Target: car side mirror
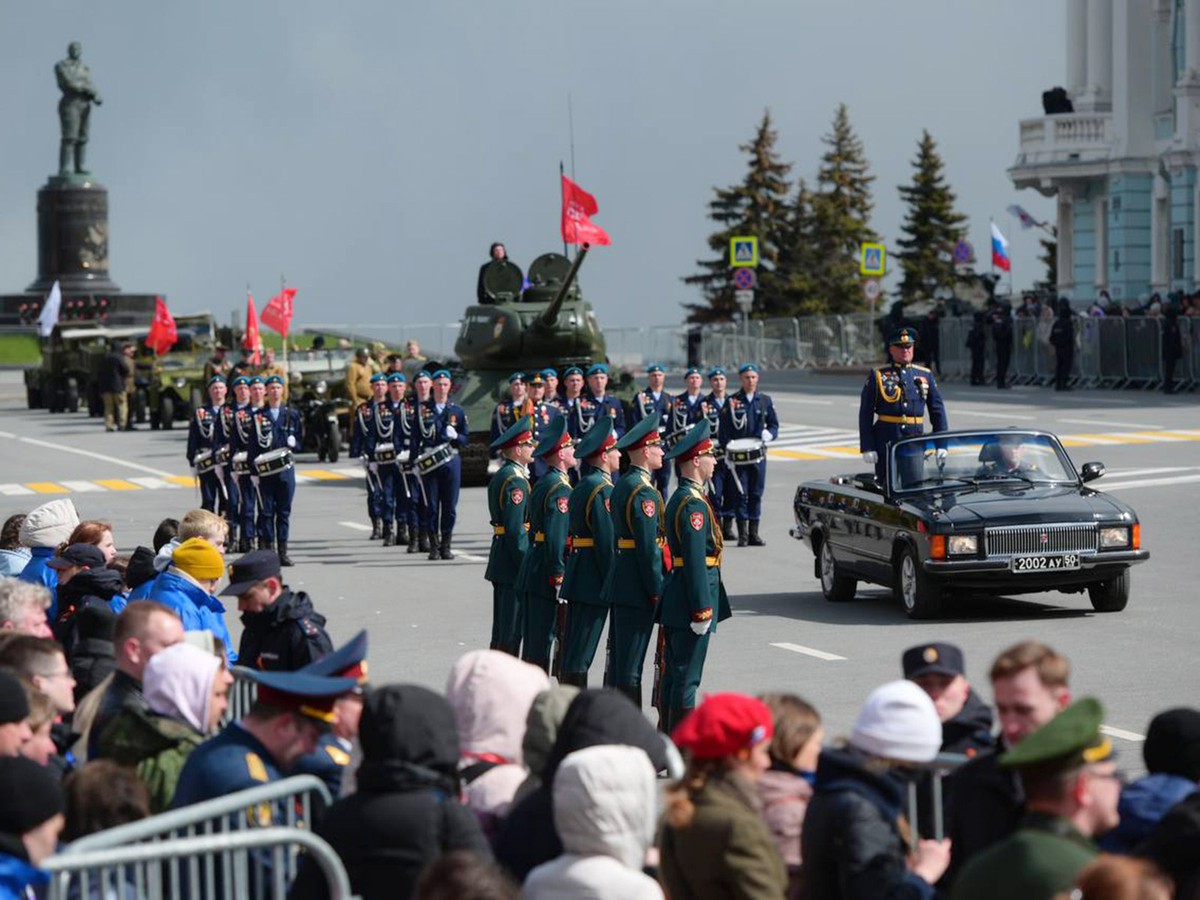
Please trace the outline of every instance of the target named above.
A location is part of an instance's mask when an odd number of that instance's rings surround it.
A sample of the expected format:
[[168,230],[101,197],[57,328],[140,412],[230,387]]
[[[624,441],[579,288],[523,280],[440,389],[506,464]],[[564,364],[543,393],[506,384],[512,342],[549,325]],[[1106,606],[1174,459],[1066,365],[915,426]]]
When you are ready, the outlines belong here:
[[1084,463],[1081,470],[1081,480],[1086,483],[1102,477],[1106,471],[1104,464],[1102,462],[1095,461]]

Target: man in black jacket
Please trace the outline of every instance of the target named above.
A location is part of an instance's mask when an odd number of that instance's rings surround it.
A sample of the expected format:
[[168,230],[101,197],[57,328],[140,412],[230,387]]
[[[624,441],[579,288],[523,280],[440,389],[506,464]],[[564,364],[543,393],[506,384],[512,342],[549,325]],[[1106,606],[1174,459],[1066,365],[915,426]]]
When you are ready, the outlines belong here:
[[272,550],[257,550],[243,556],[231,566],[230,584],[220,596],[236,596],[244,628],[238,652],[239,664],[263,671],[294,671],[324,657],[332,651],[332,643],[325,629],[325,617],[315,611],[307,593],[294,593],[282,583],[279,554]]
[[103,359],[99,370],[98,385],[103,405],[106,431],[126,430],[129,423],[128,393],[133,381],[134,368],[133,357],[135,347],[131,344],[118,344]]
[[1069,385],[1075,346],[1075,325],[1069,301],[1060,297],[1056,319],[1052,326],[1049,339],[1055,351],[1055,372],[1054,381],[1055,391],[1071,390]]

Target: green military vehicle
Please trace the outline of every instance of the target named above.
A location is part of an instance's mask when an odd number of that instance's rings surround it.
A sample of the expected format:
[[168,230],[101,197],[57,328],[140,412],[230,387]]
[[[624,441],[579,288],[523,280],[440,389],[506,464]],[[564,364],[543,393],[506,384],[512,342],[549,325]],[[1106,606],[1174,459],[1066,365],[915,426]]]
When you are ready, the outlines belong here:
[[98,323],[83,321],[58,323],[43,344],[41,366],[24,370],[28,409],[46,409],[52,413],[77,412],[82,399],[88,398],[89,388],[94,385],[99,361],[109,352],[112,341],[117,340],[118,333],[136,333],[137,329],[112,329]]
[[142,345],[137,358],[137,381],[138,385],[136,407],[147,411],[151,429],[171,430],[176,422],[188,421],[192,410],[205,402],[204,368],[217,342],[217,326],[210,312],[187,316],[177,316],[175,320],[178,338],[174,346],[164,354],[155,355]]
[[342,451],[349,444],[351,411],[350,401],[345,388],[345,372],[354,355],[354,349],[319,349],[291,353],[288,358],[289,382],[289,402],[299,410],[303,418],[303,442],[300,452],[315,452],[320,461],[337,462]]

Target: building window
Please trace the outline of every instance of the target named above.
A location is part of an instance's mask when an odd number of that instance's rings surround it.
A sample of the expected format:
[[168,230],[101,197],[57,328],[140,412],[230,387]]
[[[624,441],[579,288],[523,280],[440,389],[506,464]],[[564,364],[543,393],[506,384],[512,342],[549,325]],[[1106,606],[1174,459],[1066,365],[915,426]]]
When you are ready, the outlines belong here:
[[1180,280],[1184,278],[1184,250],[1185,234],[1184,229],[1180,228],[1172,229],[1172,278],[1176,280]]

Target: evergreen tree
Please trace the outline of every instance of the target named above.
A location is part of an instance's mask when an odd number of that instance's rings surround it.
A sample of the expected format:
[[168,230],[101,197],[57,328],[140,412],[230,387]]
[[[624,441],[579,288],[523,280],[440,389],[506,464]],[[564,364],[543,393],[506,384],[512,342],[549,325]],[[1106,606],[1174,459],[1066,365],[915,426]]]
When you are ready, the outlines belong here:
[[1057,291],[1057,237],[1056,232],[1052,236],[1039,238],[1039,242],[1042,248],[1042,253],[1038,259],[1045,265],[1045,274],[1043,282],[1035,283],[1035,287],[1050,291]]
[[901,295],[907,301],[930,297],[934,288],[952,285],[956,279],[953,251],[956,244],[963,236],[966,217],[954,210],[955,196],[944,179],[944,165],[929,131],[923,131],[913,163],[914,175],[911,185],[899,187],[899,193],[908,207],[902,227],[903,236],[897,242],[901,250],[896,254],[901,262],[903,278],[900,288]]
[[772,315],[797,316],[828,313],[826,298],[819,291],[819,279],[821,268],[813,205],[814,197],[804,178],[799,178],[794,202],[789,206],[782,231],[779,262],[776,273],[781,289],[782,309],[772,311]]
[[741,184],[726,188],[714,188],[714,197],[709,204],[709,217],[721,227],[708,238],[708,245],[716,257],[696,262],[703,271],[683,278],[684,283],[701,287],[705,303],[687,304],[689,321],[701,322],[733,320],[738,310],[734,297],[733,272],[729,265],[729,244],[733,236],[754,236],[758,238],[760,259],[754,313],[761,316],[780,308],[782,291],[776,271],[779,260],[783,224],[786,217],[788,187],[787,176],[791,166],[780,161],[775,149],[777,134],[772,125],[770,113],[766,111],[752,141],[738,147],[749,156],[746,178]]

